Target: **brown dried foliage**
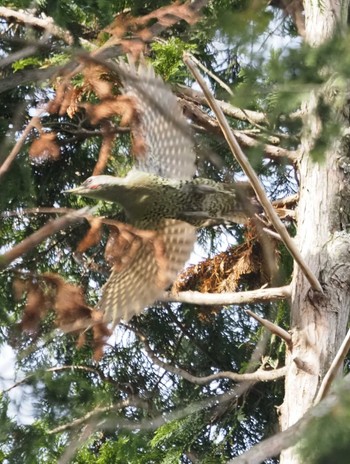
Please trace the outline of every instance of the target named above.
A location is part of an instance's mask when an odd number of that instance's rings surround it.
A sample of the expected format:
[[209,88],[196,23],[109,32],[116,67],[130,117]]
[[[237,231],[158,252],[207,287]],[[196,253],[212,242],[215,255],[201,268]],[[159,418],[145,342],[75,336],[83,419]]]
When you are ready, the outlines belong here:
[[[95,125],[115,116],[121,117],[119,125],[123,127],[130,126],[132,133],[132,148],[135,156],[142,156],[146,152],[145,141],[138,124],[138,119],[135,102],[128,95],[114,95],[114,81],[102,65],[90,62],[81,55],[79,65],[73,70],[66,68],[54,83],[56,92],[54,99],[47,106],[47,111],[52,114],[67,115],[71,118],[75,115],[79,108],[84,108],[91,123]],[[111,35],[110,39],[94,52],[92,56],[103,56],[103,51],[118,44],[124,53],[129,53],[137,59],[145,50],[151,39],[181,20],[193,25],[200,17],[194,6],[191,1],[182,2],[176,1],[171,4],[160,8],[144,16],[135,18],[128,12],[119,13],[110,25],[103,30]],[[58,159],[60,155],[59,147],[55,141],[56,136],[52,133],[48,134],[41,133],[39,138],[33,142],[30,151],[31,158],[41,159],[41,161]],[[103,142],[100,153],[99,161],[94,174],[102,172],[108,160],[107,152],[111,150],[114,140],[111,129],[108,134],[103,134]],[[96,104],[86,103],[81,103],[82,96],[88,96],[91,91],[101,100]],[[83,76],[83,85],[77,88],[72,85],[71,78],[81,72]]]
[[30,158],[40,161],[52,160],[53,161],[59,159],[60,155],[60,149],[56,142],[56,135],[53,131],[49,133],[41,133],[39,137],[33,141],[29,150],[29,154]]
[[103,134],[102,142],[97,162],[94,168],[92,175],[94,176],[99,175],[103,172],[107,165],[112,150],[116,135],[112,130],[112,124],[108,121],[104,121],[101,125],[101,130]]
[[[123,46],[126,53],[131,53],[138,57],[140,46],[140,42],[135,41],[135,36],[139,38],[141,42],[149,42],[152,38],[163,30],[170,27],[180,20],[184,20],[190,24],[194,24],[199,18],[199,14],[191,8],[191,4],[189,1],[182,4],[178,0],[171,4],[160,8],[144,16],[135,19],[130,13],[126,12],[117,15],[113,22],[104,30],[117,39],[121,39],[128,34],[133,33],[133,40],[118,40]],[[152,22],[154,23],[150,26],[147,26]]]
[[236,291],[239,286],[245,284],[251,289],[260,288],[267,280],[267,273],[265,268],[263,251],[255,227],[250,225],[247,230],[244,243],[234,246],[223,252],[198,264],[189,267],[180,275],[174,284],[173,291],[177,292],[184,291],[196,291],[213,293],[230,292]]
[[56,94],[54,99],[48,103],[47,108],[48,112],[52,114],[58,114],[61,116],[67,114],[71,119],[78,110],[78,103],[82,96],[83,91],[81,88],[77,88],[73,87],[70,83],[65,80],[62,82],[58,82],[56,85]]
[[97,245],[101,239],[101,229],[102,223],[101,218],[90,218],[88,219],[90,226],[90,228],[86,234],[83,238],[79,243],[76,250],[79,253],[84,253],[88,249],[92,247]]
[[102,100],[101,102],[96,104],[86,103],[81,104],[80,107],[84,108],[86,113],[90,120],[92,124],[97,124],[101,121],[115,116],[121,116],[120,126],[124,127],[130,124],[131,120],[132,120],[135,106],[134,99],[129,96],[125,95],[119,95],[117,96],[111,96]]
[[89,63],[85,63],[83,71],[84,81],[84,87],[85,91],[93,91],[96,95],[101,100],[109,98],[113,93],[113,87],[112,83],[108,81],[105,69],[101,66],[95,64]]
[[91,328],[93,337],[94,360],[100,359],[103,353],[103,347],[111,333],[105,324],[102,319],[103,315],[99,312],[87,306],[81,288],[65,281],[62,277],[57,274],[51,273],[45,273],[36,277],[30,277],[26,279],[16,279],[14,282],[14,292],[17,299],[22,297],[26,293],[26,304],[20,326],[21,330],[32,332],[37,332],[41,321],[45,318],[49,310],[54,310],[56,315],[55,321],[55,325],[66,333],[74,333],[78,336],[77,345],[79,348],[86,342],[86,331]]

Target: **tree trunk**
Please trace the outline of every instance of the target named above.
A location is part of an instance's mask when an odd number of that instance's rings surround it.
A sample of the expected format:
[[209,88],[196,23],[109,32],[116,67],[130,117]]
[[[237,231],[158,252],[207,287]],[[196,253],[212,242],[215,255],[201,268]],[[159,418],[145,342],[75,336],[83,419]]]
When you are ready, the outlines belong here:
[[[304,105],[305,116],[304,135],[302,142],[302,156],[299,162],[300,176],[300,198],[298,212],[298,227],[297,242],[302,255],[320,282],[324,290],[324,295],[313,292],[310,286],[297,266],[294,271],[291,307],[291,327],[293,343],[293,350],[287,353],[286,362],[288,369],[285,381],[285,396],[281,411],[280,423],[283,431],[294,424],[312,405],[321,382],[345,335],[350,307],[350,250],[350,239],[345,229],[350,222],[349,208],[350,160],[350,150],[340,141],[335,142],[330,150],[325,153],[325,161],[318,163],[312,161],[309,154],[315,139],[322,129],[321,123],[315,112],[317,97],[316,91],[310,95]],[[308,0],[304,2],[306,40],[313,46],[319,45],[333,35],[346,20],[346,12],[349,2]],[[281,464],[296,464],[300,462],[295,448],[290,448],[281,454]]]

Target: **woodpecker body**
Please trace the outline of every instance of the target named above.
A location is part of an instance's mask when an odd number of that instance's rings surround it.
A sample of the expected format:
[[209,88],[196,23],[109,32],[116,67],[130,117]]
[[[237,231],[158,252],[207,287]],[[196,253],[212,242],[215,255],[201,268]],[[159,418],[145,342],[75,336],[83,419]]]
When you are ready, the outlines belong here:
[[244,222],[248,216],[241,197],[246,195],[246,184],[242,183],[231,184],[217,183],[208,179],[197,178],[190,180],[183,180],[164,178],[137,170],[133,168],[126,177],[122,178],[110,176],[97,176],[87,179],[81,186],[74,190],[74,193],[106,201],[116,202],[124,208],[129,222],[138,228],[149,229],[156,229],[159,222],[163,219],[176,219],[188,222],[196,227],[232,221],[237,223]]
[[103,289],[102,297],[99,306],[104,313],[106,321],[112,321],[115,326],[121,319],[126,321],[143,310],[148,305],[154,302],[173,281],[190,256],[196,239],[196,227],[229,221],[242,222],[247,215],[246,187],[242,184],[221,184],[205,179],[193,179],[195,172],[195,157],[192,138],[189,133],[187,124],[177,105],[176,98],[160,78],[155,76],[153,68],[142,63],[136,71],[134,64],[119,63],[120,71],[125,94],[136,103],[136,116],[132,125],[138,138],[142,136],[145,152],[135,157],[135,167],[123,178],[108,176],[97,176],[89,178],[79,187],[70,191],[72,193],[119,203],[124,209],[129,223],[138,229],[146,229],[155,231],[154,237],[148,241],[143,238],[135,239],[130,245],[129,253],[124,260],[120,257]]

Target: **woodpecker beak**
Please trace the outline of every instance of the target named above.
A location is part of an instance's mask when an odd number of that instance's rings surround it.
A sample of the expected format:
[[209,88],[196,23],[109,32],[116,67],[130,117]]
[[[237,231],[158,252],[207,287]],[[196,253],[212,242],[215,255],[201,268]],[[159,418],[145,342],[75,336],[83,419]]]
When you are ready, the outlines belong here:
[[81,185],[77,187],[75,187],[75,188],[62,191],[62,193],[66,193],[81,194],[85,192],[83,191],[87,190]]

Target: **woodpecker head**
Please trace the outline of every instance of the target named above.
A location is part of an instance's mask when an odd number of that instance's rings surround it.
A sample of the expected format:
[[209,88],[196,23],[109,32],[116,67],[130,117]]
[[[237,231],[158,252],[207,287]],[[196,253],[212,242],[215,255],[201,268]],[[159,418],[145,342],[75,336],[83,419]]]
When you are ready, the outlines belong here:
[[79,186],[75,188],[71,189],[65,191],[65,193],[70,193],[100,200],[113,201],[117,201],[117,197],[114,193],[117,188],[125,183],[123,178],[120,178],[107,175],[100,175],[98,176],[92,176],[87,179]]

